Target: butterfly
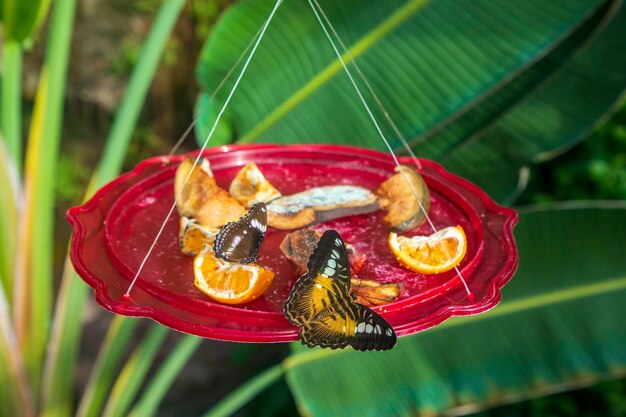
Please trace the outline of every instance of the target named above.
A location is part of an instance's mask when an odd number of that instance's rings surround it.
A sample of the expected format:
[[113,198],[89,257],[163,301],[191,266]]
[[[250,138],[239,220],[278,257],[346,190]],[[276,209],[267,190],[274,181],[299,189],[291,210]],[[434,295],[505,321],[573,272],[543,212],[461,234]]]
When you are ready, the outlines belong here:
[[249,211],[237,221],[227,223],[216,236],[214,246],[215,256],[230,262],[236,262],[246,264],[256,260],[259,249],[264,238],[267,227],[267,212],[265,204],[261,202],[255,204]]
[[329,229],[322,236],[317,246],[308,261],[308,271],[298,279],[284,305],[283,311],[286,317],[292,324],[300,326],[299,335],[301,342],[308,347],[318,346],[332,349],[350,346],[357,350],[389,350],[396,344],[397,338],[393,329],[379,314],[368,308],[355,302],[349,294],[350,280],[349,262],[344,242],[338,232]]

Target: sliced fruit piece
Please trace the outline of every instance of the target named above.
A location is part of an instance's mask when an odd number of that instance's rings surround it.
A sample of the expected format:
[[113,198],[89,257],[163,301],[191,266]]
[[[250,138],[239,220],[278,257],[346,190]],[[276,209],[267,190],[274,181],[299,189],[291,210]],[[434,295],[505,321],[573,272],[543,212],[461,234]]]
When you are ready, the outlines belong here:
[[179,223],[179,247],[184,254],[190,256],[195,256],[201,252],[205,245],[212,246],[219,228],[212,231],[200,226],[194,219],[190,219],[182,216]]
[[399,236],[395,233],[390,233],[388,242],[391,250],[402,265],[416,272],[427,274],[435,274],[445,272],[460,264],[466,252],[467,246],[466,236],[461,226],[444,228],[428,236],[417,236],[411,237]]
[[[426,215],[424,211],[428,212],[430,205],[430,194],[427,186],[418,171],[412,167],[407,165],[402,165],[395,170],[398,172],[383,182],[376,193],[380,198],[380,207],[387,212],[383,219],[392,231],[400,232],[409,230],[417,227],[425,221]],[[420,202],[424,209],[420,209]]]
[[250,162],[241,169],[230,184],[229,191],[232,197],[247,208],[251,208],[255,203],[260,202],[267,203],[281,196],[281,194],[264,176],[258,167],[254,162]]
[[357,303],[370,307],[388,304],[397,300],[400,296],[403,290],[403,285],[400,283],[381,283],[371,280],[364,280],[352,277],[350,291]]
[[274,279],[274,272],[255,264],[245,264],[231,263],[215,257],[214,251],[210,247],[206,246],[195,259],[194,264],[195,286],[201,291],[214,300],[227,304],[240,304],[249,302],[259,298],[268,288]]
[[309,226],[316,223],[347,216],[368,213],[379,209],[378,198],[370,191],[362,187],[346,185],[336,185],[311,188],[309,190],[288,196],[284,196],[274,200],[267,205],[268,213],[268,224],[278,229],[289,230]]
[[[175,195],[179,196],[177,202],[177,208],[180,216],[196,220],[197,224],[208,229],[213,229],[221,227],[227,223],[238,219],[247,212],[246,208],[230,196],[227,191],[218,186],[212,174],[208,160],[202,159],[189,175],[194,162],[194,158],[186,158],[177,169],[175,177]],[[189,176],[188,182],[183,186],[185,179]]]
[[[286,235],[280,245],[280,249],[296,272],[299,275],[306,273],[309,258],[320,240],[321,234],[307,228],[292,232]],[[360,252],[352,245],[346,242],[345,244],[349,260],[351,273],[356,274],[361,270],[367,261],[367,255]]]

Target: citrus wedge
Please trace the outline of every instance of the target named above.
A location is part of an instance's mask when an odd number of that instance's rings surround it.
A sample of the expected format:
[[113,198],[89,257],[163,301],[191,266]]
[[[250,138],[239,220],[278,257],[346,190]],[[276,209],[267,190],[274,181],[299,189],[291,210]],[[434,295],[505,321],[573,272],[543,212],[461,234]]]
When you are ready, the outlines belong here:
[[195,286],[212,299],[227,304],[240,304],[252,301],[262,295],[270,285],[274,277],[273,272],[255,264],[241,264],[228,262],[216,257],[213,250],[206,245],[194,261]]
[[390,233],[388,242],[391,250],[397,258],[400,263],[407,268],[416,272],[427,274],[435,274],[445,272],[459,265],[465,255],[467,247],[467,243],[465,234],[461,226],[444,228],[428,236],[417,236],[411,237],[399,236],[394,233]]

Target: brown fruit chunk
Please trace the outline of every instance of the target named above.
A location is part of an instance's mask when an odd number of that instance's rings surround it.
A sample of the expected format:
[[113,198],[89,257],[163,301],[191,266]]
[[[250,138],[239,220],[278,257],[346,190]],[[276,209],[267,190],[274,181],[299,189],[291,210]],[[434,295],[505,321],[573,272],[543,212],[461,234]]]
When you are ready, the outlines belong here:
[[[293,267],[297,274],[302,275],[307,271],[308,260],[320,240],[321,234],[309,229],[303,229],[287,234],[280,245],[280,249]],[[355,274],[359,272],[367,262],[367,256],[360,252],[358,252],[354,246],[346,242],[346,249],[349,259],[351,274]]]
[[211,231],[219,228],[232,221],[236,221],[247,212],[246,208],[230,196],[227,191],[218,186],[212,174],[209,162],[204,158],[192,171],[188,181],[183,188],[184,182],[192,168],[194,160],[193,158],[186,158],[177,169],[175,177],[175,195],[179,196],[177,200],[177,208],[180,216],[196,220],[197,224]]
[[[388,224],[390,229],[397,232],[406,231],[420,226],[426,220],[426,215],[424,211],[428,212],[430,205],[430,194],[427,186],[418,172],[412,167],[403,164],[399,169],[395,168],[398,172],[383,182],[377,191],[380,201],[381,208],[387,212],[383,219]],[[419,202],[420,202],[424,210],[421,209]]]
[[309,226],[316,223],[347,216],[368,213],[379,209],[378,199],[372,192],[362,187],[345,185],[317,187],[295,194],[281,197],[272,201],[267,205],[268,213],[268,224],[276,229],[289,230]]
[[356,278],[352,278],[351,283],[350,292],[353,296],[356,302],[364,305],[370,307],[388,304],[398,299],[402,293],[403,287],[400,283],[387,283],[383,284],[376,281],[368,280],[363,280]]

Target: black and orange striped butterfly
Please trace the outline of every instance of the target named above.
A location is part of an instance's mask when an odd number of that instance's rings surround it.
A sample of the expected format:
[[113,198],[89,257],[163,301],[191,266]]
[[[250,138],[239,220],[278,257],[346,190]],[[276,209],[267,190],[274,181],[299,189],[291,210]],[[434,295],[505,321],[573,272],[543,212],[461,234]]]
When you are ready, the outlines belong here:
[[338,232],[329,229],[322,236],[315,250],[308,260],[308,271],[298,279],[284,305],[284,314],[291,323],[300,327],[299,336],[302,343],[309,347],[317,346],[334,349],[350,346],[357,350],[389,350],[396,344],[397,338],[393,329],[379,314],[368,308],[355,302],[349,294],[350,280],[349,262],[344,242]]

